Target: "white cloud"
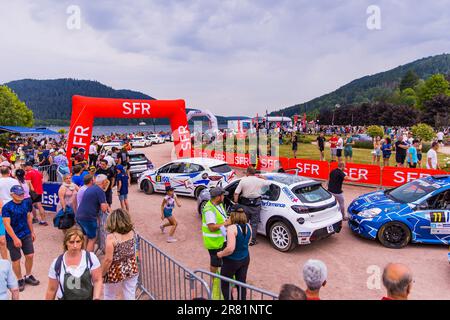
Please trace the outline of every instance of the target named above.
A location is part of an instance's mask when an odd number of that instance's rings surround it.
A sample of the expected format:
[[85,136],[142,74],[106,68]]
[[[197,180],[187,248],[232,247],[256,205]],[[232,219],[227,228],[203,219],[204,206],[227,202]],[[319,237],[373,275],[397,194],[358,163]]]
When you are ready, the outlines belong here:
[[[138,90],[161,99],[183,98],[189,106],[209,109],[220,115],[253,115],[266,109],[275,110],[311,99],[331,91],[358,77],[383,71],[425,56],[449,52],[450,40],[448,33],[450,26],[449,1],[435,1],[431,3],[415,1],[340,1],[252,1],[248,0],[212,1],[99,1],[59,1],[43,0],[38,3],[24,0],[8,2],[8,9],[0,12],[0,58],[3,63],[0,72],[0,83],[29,77],[43,79],[66,77],[97,80],[113,87]],[[371,3],[381,7],[382,30],[372,32],[366,28],[366,9]],[[66,25],[66,7],[77,3],[81,9],[82,21],[81,30],[67,30]]]

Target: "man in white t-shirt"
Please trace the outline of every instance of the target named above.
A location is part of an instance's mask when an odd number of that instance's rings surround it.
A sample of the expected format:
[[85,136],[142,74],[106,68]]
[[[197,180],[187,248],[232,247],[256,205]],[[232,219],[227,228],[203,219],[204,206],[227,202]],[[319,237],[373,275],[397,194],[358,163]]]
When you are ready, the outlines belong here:
[[427,159],[426,168],[429,169],[436,169],[440,170],[441,169],[439,165],[438,160],[437,152],[439,148],[439,143],[435,141],[434,141],[431,146],[430,150],[427,153]]
[[0,199],[3,203],[4,206],[7,203],[12,200],[11,191],[10,191],[13,186],[18,185],[19,185],[19,182],[11,177],[10,174],[10,168],[8,167],[1,167],[0,171],[1,175],[0,180]]
[[440,130],[437,134],[437,139],[439,144],[442,145],[443,145],[444,135],[445,134],[441,131]]

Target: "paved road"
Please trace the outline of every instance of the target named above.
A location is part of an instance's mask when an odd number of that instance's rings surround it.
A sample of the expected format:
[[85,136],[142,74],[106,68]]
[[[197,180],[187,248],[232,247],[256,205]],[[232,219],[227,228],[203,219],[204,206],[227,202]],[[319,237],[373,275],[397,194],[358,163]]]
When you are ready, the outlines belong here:
[[[450,299],[450,267],[447,261],[447,247],[443,246],[412,245],[400,250],[386,249],[376,242],[363,239],[353,235],[346,224],[341,233],[313,244],[300,247],[289,253],[281,253],[272,248],[268,240],[260,236],[258,245],[251,248],[251,260],[248,276],[248,282],[256,286],[272,291],[277,292],[283,283],[295,283],[304,288],[305,286],[300,275],[301,268],[305,261],[310,258],[321,259],[327,264],[329,277],[327,286],[322,290],[322,298],[327,299],[380,299],[385,293],[379,281],[380,289],[369,289],[367,285],[368,281],[376,286],[377,282],[372,280],[380,279],[383,267],[389,262],[401,262],[409,265],[414,274],[415,282],[411,295],[411,299]],[[179,242],[169,244],[159,230],[162,194],[147,195],[137,190],[137,185],[132,185],[129,197],[131,213],[137,229],[143,236],[185,265],[193,269],[208,269],[209,257],[202,245],[200,216],[196,213],[196,200],[181,197],[182,207],[175,209],[174,214],[179,222],[179,228],[176,233]],[[52,261],[62,250],[62,232],[50,226],[37,228],[35,276],[43,282],[39,287],[27,287],[20,297],[23,299],[43,299],[45,295],[48,269]],[[156,165],[161,165],[169,161],[172,144],[167,143],[143,149]],[[368,188],[349,186],[345,188],[346,201],[349,201],[358,195],[373,190]],[[117,207],[119,201],[115,197],[113,207]]]

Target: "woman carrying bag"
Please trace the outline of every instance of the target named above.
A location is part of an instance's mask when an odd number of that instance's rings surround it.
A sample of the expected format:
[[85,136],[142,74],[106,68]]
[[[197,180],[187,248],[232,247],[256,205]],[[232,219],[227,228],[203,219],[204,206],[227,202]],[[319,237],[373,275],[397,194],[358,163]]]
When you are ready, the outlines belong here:
[[138,278],[138,268],[136,256],[136,235],[134,231],[130,216],[127,211],[120,209],[116,209],[111,212],[107,219],[106,230],[109,233],[106,239],[105,259],[103,261],[102,267],[104,279],[104,300],[116,300],[116,297],[119,292],[122,294],[124,300],[135,300],[135,295]]
[[[217,253],[218,258],[223,258],[223,264],[221,270],[221,275],[230,278],[235,277],[235,280],[244,283],[246,283],[247,272],[249,267],[250,259],[248,247],[251,240],[252,230],[250,226],[247,222],[247,218],[243,209],[237,209],[236,212],[231,212],[231,225],[227,227],[227,245],[225,249]],[[233,300],[233,296],[230,293],[230,286],[228,282],[222,280],[221,285],[222,293],[225,300]],[[246,289],[237,286],[238,292],[238,300],[246,300]]]
[[63,182],[58,192],[59,202],[57,206],[57,212],[61,210],[66,211],[67,207],[70,207],[73,211],[75,213],[77,209],[77,198],[76,196],[79,190],[79,188],[76,184],[72,182],[72,178],[71,174],[66,174],[63,178]]
[[85,238],[82,231],[77,228],[71,228],[65,234],[63,246],[65,252],[54,260],[49,270],[49,281],[45,300],[54,300],[56,296],[60,300],[100,300],[103,282],[102,281],[101,266],[97,257],[94,253],[85,251]]

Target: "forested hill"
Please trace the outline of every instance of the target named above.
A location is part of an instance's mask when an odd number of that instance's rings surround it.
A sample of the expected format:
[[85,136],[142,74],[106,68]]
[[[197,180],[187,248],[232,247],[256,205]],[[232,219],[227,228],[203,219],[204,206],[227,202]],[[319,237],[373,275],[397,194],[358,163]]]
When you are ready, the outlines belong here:
[[371,102],[382,101],[389,97],[398,86],[403,76],[410,70],[414,71],[420,79],[425,79],[434,74],[440,73],[446,75],[450,75],[450,54],[443,54],[435,56],[424,58],[398,67],[385,72],[378,73],[374,75],[364,77],[353,81],[328,94],[321,96],[310,101],[285,108],[271,113],[271,115],[278,115],[291,116],[305,112],[310,113],[323,108],[331,108],[338,104],[342,105],[368,103]]
[[[17,94],[20,100],[24,101],[33,112],[36,124],[43,124],[66,125],[70,123],[72,103],[72,96],[77,95],[108,98],[139,99],[155,99],[152,97],[140,92],[129,90],[117,90],[96,81],[69,79],[41,80],[24,79],[10,82],[5,84]],[[149,124],[153,124],[153,119],[106,119],[95,119],[95,125],[125,125],[130,124],[137,125],[141,120]],[[169,124],[168,119],[154,119],[154,124]],[[228,118],[224,117],[217,117],[220,123],[226,123]],[[201,120],[201,118],[197,118],[193,120]]]

